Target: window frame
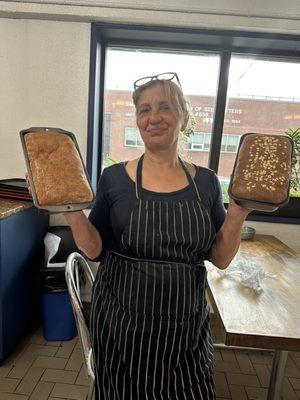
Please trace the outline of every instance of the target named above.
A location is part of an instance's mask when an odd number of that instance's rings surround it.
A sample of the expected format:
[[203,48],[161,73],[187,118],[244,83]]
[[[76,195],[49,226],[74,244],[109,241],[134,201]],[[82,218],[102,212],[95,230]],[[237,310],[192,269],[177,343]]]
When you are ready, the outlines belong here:
[[[221,152],[221,144],[225,117],[229,72],[231,56],[240,54],[254,56],[259,59],[286,59],[300,63],[300,35],[295,35],[257,32],[193,29],[135,25],[135,26],[115,24],[91,23],[90,71],[88,115],[87,156],[87,169],[93,185],[95,189],[99,178],[102,160],[102,138],[104,107],[104,90],[105,56],[107,47],[114,47],[139,48],[143,46],[154,49],[178,50],[183,52],[190,51],[219,53],[220,58],[220,64],[212,129],[211,145],[209,154],[208,167],[213,169],[217,174]],[[247,219],[300,224],[300,219],[295,210],[295,215],[291,218],[284,218],[266,213],[251,213]]]

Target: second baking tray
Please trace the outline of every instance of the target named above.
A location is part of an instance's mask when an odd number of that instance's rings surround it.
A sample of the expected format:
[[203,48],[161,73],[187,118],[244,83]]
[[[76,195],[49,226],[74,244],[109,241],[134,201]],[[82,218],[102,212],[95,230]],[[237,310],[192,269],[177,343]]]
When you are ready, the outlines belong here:
[[[242,135],[240,141],[239,146],[234,165],[228,189],[228,193],[231,198],[238,204],[244,207],[260,211],[271,212],[276,211],[280,207],[288,203],[289,199],[289,188],[288,186],[286,199],[280,203],[272,203],[261,201],[257,201],[250,199],[243,198],[237,197],[232,193],[233,178],[235,173],[235,171],[237,164],[238,156],[244,140],[247,136],[252,135],[258,135],[255,133],[247,133]],[[283,137],[291,143],[291,150],[293,149],[293,145],[292,141],[288,136]],[[277,135],[280,136],[282,135]]]
[[[45,127],[32,127],[20,131],[20,136],[24,155],[28,173],[30,184],[33,201],[35,206],[40,209],[50,213],[62,213],[81,210],[86,208],[90,206],[95,202],[95,198],[87,172],[76,140],[75,135],[71,132],[59,128]],[[43,205],[39,204],[35,187],[34,180],[26,145],[25,140],[25,135],[31,132],[41,132],[49,133],[53,132],[68,136],[71,139],[75,146],[82,165],[82,167],[85,173],[86,180],[90,188],[92,195],[92,200],[87,202],[82,202],[63,204],[54,205],[50,204]]]

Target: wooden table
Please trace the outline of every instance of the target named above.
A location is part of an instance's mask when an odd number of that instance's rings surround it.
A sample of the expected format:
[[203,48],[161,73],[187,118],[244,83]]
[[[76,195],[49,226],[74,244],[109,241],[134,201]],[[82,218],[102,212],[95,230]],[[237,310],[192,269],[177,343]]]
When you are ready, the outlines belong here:
[[[276,238],[268,235],[255,235],[254,240],[242,241],[237,259],[247,262],[252,262],[262,267],[269,276],[262,280],[262,292],[258,293],[242,284],[239,276],[221,276],[213,265],[207,261],[208,277],[208,293],[210,301],[222,324],[225,345],[269,349],[275,350],[267,400],[279,400],[288,351],[300,351],[300,345],[300,256]],[[235,264],[236,259],[231,263]]]

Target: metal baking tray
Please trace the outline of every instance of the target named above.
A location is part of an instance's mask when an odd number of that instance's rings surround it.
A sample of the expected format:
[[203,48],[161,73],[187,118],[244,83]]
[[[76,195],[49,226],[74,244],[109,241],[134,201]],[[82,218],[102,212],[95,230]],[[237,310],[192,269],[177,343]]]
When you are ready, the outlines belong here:
[[0,197],[16,199],[19,199],[27,201],[33,201],[32,197],[27,188],[26,184],[26,180],[21,178],[9,178],[11,179],[6,179],[0,180]]
[[[71,132],[59,128],[45,127],[33,127],[19,131],[24,155],[28,173],[30,184],[31,192],[34,204],[37,208],[52,214],[53,213],[63,213],[75,211],[82,210],[92,205],[95,201],[95,197],[88,174],[81,155],[80,149],[79,149],[75,135]],[[88,202],[80,203],[74,203],[59,205],[40,205],[38,202],[36,193],[31,169],[26,147],[25,140],[25,134],[32,132],[38,132],[54,132],[62,134],[67,135],[71,138],[74,143],[80,158],[86,177],[88,183],[92,192],[93,196],[92,201]]]
[[[283,206],[289,202],[289,193],[290,181],[288,187],[287,194],[287,198],[283,202],[275,204],[276,203],[271,203],[260,201],[256,201],[237,197],[232,194],[232,189],[233,179],[240,149],[245,138],[249,135],[253,135],[253,134],[257,135],[259,133],[247,133],[242,135],[240,141],[235,161],[229,185],[228,190],[229,197],[233,199],[237,204],[242,206],[248,208],[260,211],[271,212],[276,211],[279,207]],[[283,136],[291,142],[291,149],[293,149],[293,144],[292,139],[287,136]]]

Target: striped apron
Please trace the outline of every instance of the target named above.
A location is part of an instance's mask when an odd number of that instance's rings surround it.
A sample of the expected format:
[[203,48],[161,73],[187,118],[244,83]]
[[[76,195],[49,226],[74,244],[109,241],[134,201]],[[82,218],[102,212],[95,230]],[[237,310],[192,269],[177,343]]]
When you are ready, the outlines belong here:
[[168,400],[205,400],[216,399],[212,374],[213,348],[209,327],[209,314],[205,298],[206,272],[203,261],[204,255],[210,248],[215,237],[215,231],[210,217],[203,205],[195,183],[184,163],[180,160],[194,193],[194,199],[183,201],[151,201],[143,199],[141,178],[143,155],[138,162],[136,185],[136,204],[131,214],[129,222],[121,236],[120,253],[109,252],[100,267],[94,284],[93,293],[91,321],[91,331],[96,368],[96,400]]

